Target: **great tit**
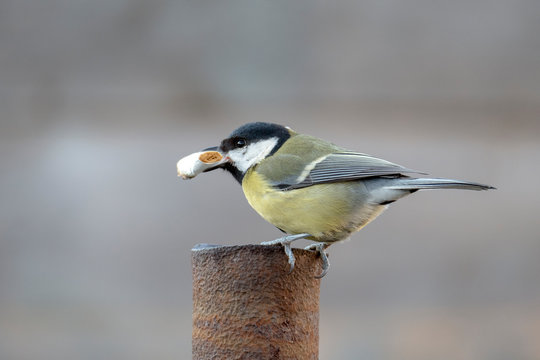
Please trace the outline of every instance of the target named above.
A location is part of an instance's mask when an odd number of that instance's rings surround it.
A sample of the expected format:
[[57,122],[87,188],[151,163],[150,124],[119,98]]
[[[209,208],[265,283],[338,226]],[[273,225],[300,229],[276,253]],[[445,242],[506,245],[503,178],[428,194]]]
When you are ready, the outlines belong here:
[[[306,248],[319,252],[323,261],[321,278],[328,272],[329,263],[325,250],[329,245],[346,239],[354,232],[358,231],[378,216],[394,201],[422,189],[452,189],[487,190],[495,187],[472,182],[438,178],[414,177],[410,174],[426,174],[362,153],[351,151],[315,137],[298,133],[288,127],[272,123],[257,122],[245,124],[233,131],[219,146],[204,150],[218,152],[217,161],[203,164],[195,170],[192,166],[188,177],[194,177],[199,173],[221,168],[231,173],[240,184],[249,203],[263,218],[288,235],[262,244],[269,245],[281,244],[284,248],[292,271],[295,261],[290,244],[297,239],[308,239],[316,243]],[[177,163],[179,174],[186,173],[186,161],[193,158],[193,154]]]

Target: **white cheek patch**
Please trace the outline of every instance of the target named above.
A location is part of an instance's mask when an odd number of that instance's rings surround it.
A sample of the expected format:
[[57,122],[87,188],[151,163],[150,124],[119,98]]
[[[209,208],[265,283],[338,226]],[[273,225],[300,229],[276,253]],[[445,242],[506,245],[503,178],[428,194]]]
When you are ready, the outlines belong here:
[[251,166],[255,165],[264,159],[274,148],[278,142],[278,137],[274,137],[269,139],[259,141],[251,144],[244,148],[236,149],[229,151],[228,156],[232,161],[235,164],[236,168],[242,172],[246,172]]

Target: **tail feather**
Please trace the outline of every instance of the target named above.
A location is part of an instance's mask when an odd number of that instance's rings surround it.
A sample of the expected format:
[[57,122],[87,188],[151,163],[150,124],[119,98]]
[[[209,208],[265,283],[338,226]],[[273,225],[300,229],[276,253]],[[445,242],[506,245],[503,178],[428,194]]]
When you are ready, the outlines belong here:
[[495,187],[478,183],[472,182],[449,179],[437,178],[401,178],[390,186],[386,187],[390,189],[403,190],[437,189],[459,189],[474,190],[478,191],[482,190],[495,189]]

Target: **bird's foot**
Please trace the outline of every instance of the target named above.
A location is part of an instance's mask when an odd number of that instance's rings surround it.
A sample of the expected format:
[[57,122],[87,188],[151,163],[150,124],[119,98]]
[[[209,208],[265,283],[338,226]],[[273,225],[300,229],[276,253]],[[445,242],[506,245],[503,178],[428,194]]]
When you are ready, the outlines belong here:
[[322,270],[321,274],[314,276],[317,278],[322,278],[327,274],[330,265],[327,254],[326,255],[325,250],[329,245],[330,244],[322,243],[316,243],[310,245],[305,248],[305,250],[315,251],[320,255],[322,262]]
[[301,234],[287,235],[281,238],[276,239],[271,241],[262,242],[261,245],[274,245],[281,244],[284,248],[284,250],[288,258],[288,262],[290,266],[289,274],[293,271],[295,263],[295,258],[291,247],[291,243],[297,240],[305,238],[312,235],[305,233]]

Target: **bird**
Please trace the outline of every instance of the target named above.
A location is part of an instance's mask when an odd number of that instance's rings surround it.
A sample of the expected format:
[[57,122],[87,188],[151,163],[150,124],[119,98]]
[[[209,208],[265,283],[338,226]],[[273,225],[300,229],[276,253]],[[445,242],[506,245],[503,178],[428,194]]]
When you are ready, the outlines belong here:
[[[302,134],[282,125],[264,122],[251,122],[238,127],[217,146],[206,148],[203,152],[218,152],[217,161],[203,163],[196,169],[190,168],[189,179],[200,173],[221,168],[230,173],[241,185],[247,201],[260,216],[286,234],[278,239],[262,242],[263,245],[282,245],[288,260],[290,271],[294,269],[295,259],[291,246],[294,241],[304,239],[314,241],[306,249],[316,251],[322,259],[322,272],[315,277],[321,278],[326,275],[330,266],[326,250],[332,244],[345,240],[372,221],[394,202],[419,190],[430,189],[452,189],[481,190],[496,189],[492,186],[473,182],[441,178],[423,177],[427,174],[367,154],[349,150],[313,136]],[[189,156],[177,162],[178,174],[185,173],[186,161],[195,157]]]

